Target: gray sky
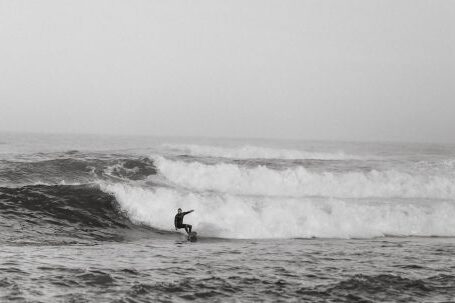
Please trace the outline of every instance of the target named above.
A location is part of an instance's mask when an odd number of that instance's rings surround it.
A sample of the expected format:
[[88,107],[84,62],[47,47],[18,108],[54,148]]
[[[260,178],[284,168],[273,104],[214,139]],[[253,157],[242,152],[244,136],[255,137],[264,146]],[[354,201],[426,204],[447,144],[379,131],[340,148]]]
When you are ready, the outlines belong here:
[[455,1],[363,1],[305,1],[269,0],[251,1],[194,0],[190,1],[96,1],[76,0],[34,1],[0,0],[0,130],[26,131],[201,136],[254,137],[344,140],[391,140],[455,142]]

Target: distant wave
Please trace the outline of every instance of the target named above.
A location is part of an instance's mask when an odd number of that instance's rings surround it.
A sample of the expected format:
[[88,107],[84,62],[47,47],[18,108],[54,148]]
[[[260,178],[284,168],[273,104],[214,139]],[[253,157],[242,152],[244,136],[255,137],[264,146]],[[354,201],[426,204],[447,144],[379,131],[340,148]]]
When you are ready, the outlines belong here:
[[442,175],[417,175],[393,170],[381,171],[374,170],[367,172],[342,172],[338,173],[328,172],[316,173],[299,166],[282,170],[277,170],[262,166],[250,168],[224,163],[209,165],[197,162],[189,162],[170,160],[163,157],[155,157],[155,164],[160,174],[175,184],[190,189],[200,191],[214,191],[231,194],[273,196],[290,196],[294,197],[311,196],[322,196],[352,198],[379,197],[432,198],[455,198],[455,178]]
[[140,180],[156,173],[156,170],[152,161],[148,158],[106,157],[98,158],[85,155],[76,155],[72,152],[59,155],[52,159],[43,159],[39,158],[34,160],[28,159],[25,161],[0,161],[0,185],[9,186],[18,186],[38,184],[77,184],[94,182],[99,179]]
[[247,145],[239,147],[224,147],[203,145],[187,144],[163,144],[162,147],[177,152],[189,155],[195,156],[218,157],[222,158],[245,159],[310,159],[333,160],[355,159],[360,158],[360,156],[348,155],[342,152],[332,153],[314,152],[286,149],[279,149]]

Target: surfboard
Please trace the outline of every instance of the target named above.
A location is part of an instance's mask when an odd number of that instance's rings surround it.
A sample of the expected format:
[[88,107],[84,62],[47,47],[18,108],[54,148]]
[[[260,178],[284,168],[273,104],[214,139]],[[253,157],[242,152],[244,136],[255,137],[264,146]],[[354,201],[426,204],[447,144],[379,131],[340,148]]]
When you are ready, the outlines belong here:
[[197,232],[192,232],[188,234],[188,241],[192,242],[196,242],[197,240]]

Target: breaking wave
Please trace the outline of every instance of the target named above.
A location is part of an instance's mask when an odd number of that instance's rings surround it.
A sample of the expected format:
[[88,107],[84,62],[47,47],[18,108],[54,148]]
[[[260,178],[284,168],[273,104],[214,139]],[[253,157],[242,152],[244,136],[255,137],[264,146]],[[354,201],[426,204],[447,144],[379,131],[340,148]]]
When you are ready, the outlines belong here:
[[390,203],[320,198],[282,198],[245,196],[204,192],[200,193],[179,191],[172,188],[159,188],[149,189],[121,184],[102,185],[104,191],[114,194],[120,206],[134,222],[147,224],[155,228],[167,230],[172,229],[172,219],[178,207],[197,210],[186,219],[202,234],[208,236],[228,238],[302,238],[317,237],[350,238],[378,237],[387,235],[400,236],[455,236],[455,223],[452,219],[455,215],[455,204],[451,201],[423,201],[416,203],[409,201]]
[[206,164],[196,161],[191,162],[155,156],[154,161],[158,176],[165,179],[163,186],[147,187],[128,184],[104,184],[101,189],[114,195],[120,206],[134,222],[142,223],[164,230],[171,229],[174,212],[178,207],[197,210],[187,219],[203,235],[227,238],[299,238],[320,237],[351,238],[378,237],[387,235],[396,236],[455,236],[455,224],[451,218],[455,215],[455,180],[449,175],[412,174],[396,170],[357,172],[344,171],[335,173],[310,171],[302,166],[283,169],[273,169],[263,166],[250,167],[229,163]]
[[312,196],[322,196],[352,198],[381,197],[424,198],[435,198],[446,199],[455,197],[455,179],[449,176],[419,175],[393,170],[381,171],[373,170],[366,172],[341,172],[337,173],[329,172],[318,173],[310,171],[302,166],[298,166],[282,170],[271,169],[264,166],[258,166],[253,168],[245,167],[234,164],[221,163],[213,165],[209,165],[198,162],[188,162],[171,160],[161,157],[155,157],[155,164],[160,173],[170,181],[178,185],[192,190],[203,191],[214,191],[231,194],[293,197]]

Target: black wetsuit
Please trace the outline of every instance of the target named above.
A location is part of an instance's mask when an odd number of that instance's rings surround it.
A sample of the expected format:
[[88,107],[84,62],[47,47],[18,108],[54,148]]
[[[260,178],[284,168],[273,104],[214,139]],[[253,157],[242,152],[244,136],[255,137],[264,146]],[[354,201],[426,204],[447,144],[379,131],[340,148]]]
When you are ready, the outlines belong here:
[[187,233],[191,233],[192,227],[192,225],[187,224],[183,224],[183,219],[185,215],[191,212],[192,211],[187,211],[189,212],[184,212],[176,214],[174,222],[176,228],[179,229],[184,228]]

